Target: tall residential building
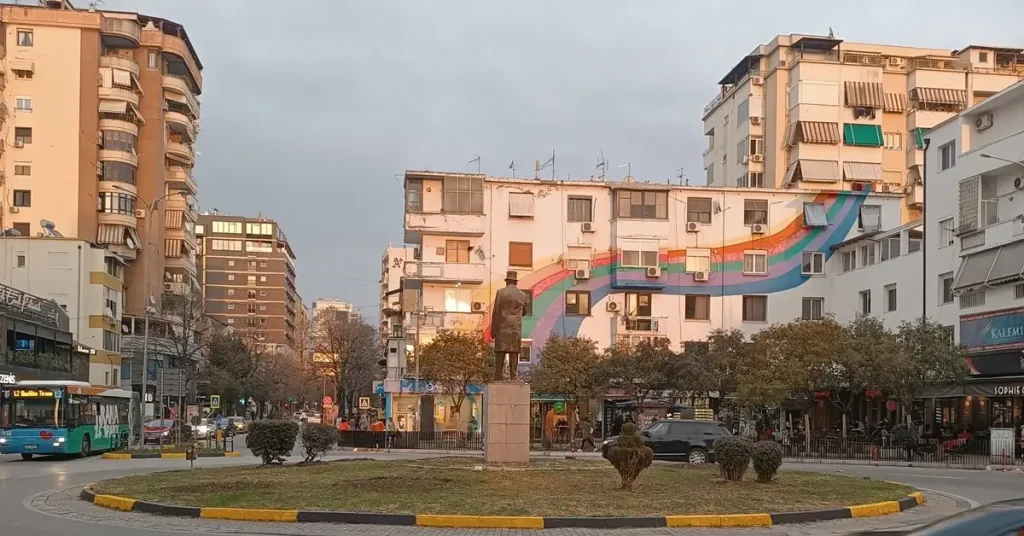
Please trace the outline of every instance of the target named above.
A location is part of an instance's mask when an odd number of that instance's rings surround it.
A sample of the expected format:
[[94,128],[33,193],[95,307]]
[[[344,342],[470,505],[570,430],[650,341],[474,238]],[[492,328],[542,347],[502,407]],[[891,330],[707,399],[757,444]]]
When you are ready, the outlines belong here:
[[790,34],[780,36],[745,55],[719,82],[721,88],[703,112],[704,131],[709,143],[703,159],[709,186],[893,192],[904,194],[903,222],[920,218],[921,196],[915,186],[921,184],[923,157],[923,133],[961,111],[1024,78],[1024,56],[1021,49],[973,45],[956,51],[846,42],[834,37]]
[[199,240],[199,261],[201,284],[207,314],[224,324],[242,330],[251,330],[256,338],[269,346],[295,349],[297,322],[302,306],[295,283],[295,256],[279,223],[262,217],[252,218],[214,213],[201,213],[196,230]]
[[312,302],[311,316],[314,320],[318,314],[330,310],[340,319],[344,321],[353,320],[359,320],[363,317],[352,304],[336,298],[318,298]]
[[[164,278],[191,286],[196,276],[193,196],[197,193],[192,171],[200,109],[197,99],[202,87],[202,65],[183,27],[171,21],[137,13],[76,9],[66,0],[49,0],[37,6],[0,5],[0,24],[6,37],[1,53],[5,70],[1,82],[0,124],[8,135],[0,161],[3,198],[0,214],[3,229],[15,229],[23,236],[34,236],[43,231],[43,219],[53,223],[57,232],[106,247],[130,263],[125,272],[125,312],[141,315],[147,294],[159,296]],[[144,289],[147,272],[152,291]]]

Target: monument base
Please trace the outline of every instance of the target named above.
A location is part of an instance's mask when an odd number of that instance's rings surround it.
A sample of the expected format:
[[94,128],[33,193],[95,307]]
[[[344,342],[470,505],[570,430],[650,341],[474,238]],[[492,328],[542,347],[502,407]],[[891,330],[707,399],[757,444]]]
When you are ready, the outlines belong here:
[[484,450],[486,463],[529,463],[530,441],[529,437],[530,419],[530,387],[520,380],[492,382],[486,385],[484,392]]

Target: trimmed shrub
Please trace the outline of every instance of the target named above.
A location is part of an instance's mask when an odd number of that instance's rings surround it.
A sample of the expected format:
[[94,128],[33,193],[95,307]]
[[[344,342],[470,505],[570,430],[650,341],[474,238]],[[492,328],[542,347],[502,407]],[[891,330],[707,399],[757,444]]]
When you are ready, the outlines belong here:
[[622,489],[633,490],[635,482],[641,472],[652,464],[654,455],[653,450],[645,445],[642,439],[637,433],[636,425],[632,423],[625,423],[622,427],[621,434],[616,445],[610,449],[608,458],[620,475]]
[[246,447],[252,450],[253,454],[261,458],[264,465],[275,463],[283,463],[294,448],[299,429],[298,424],[292,421],[280,420],[260,420],[252,423],[246,438]]
[[783,451],[781,446],[777,443],[773,441],[760,441],[754,444],[752,455],[754,469],[757,474],[757,482],[768,483],[772,481],[781,465],[783,460]]
[[718,463],[722,477],[731,481],[741,481],[750,463],[753,450],[753,443],[748,439],[740,437],[724,437],[716,441],[714,445],[716,462]]
[[319,458],[325,456],[327,451],[332,449],[335,444],[338,440],[338,432],[335,427],[328,424],[306,424],[302,429],[301,438],[303,447],[305,451],[305,462],[312,462]]

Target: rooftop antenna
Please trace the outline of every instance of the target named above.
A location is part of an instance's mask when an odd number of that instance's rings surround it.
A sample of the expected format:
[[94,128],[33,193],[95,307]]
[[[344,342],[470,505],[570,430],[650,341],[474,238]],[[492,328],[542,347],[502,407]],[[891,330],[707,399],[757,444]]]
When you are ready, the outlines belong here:
[[689,180],[687,176],[686,178],[685,171],[685,167],[681,167],[676,170],[677,172],[677,176],[680,185],[684,185],[684,180],[687,187],[689,184]]
[[477,174],[481,174],[481,159],[480,155],[475,155],[475,158],[466,163],[470,164],[475,163],[476,163],[477,167]]
[[626,182],[634,182],[634,180],[631,173],[631,162],[624,165],[616,166],[619,168],[627,168],[627,175],[624,180]]
[[597,176],[604,182],[606,175],[606,171],[608,163],[603,153],[603,150],[601,150],[596,169],[600,171],[600,174]]
[[512,161],[511,159],[508,169],[512,170],[512,179],[516,178],[516,171],[514,159]]
[[552,150],[552,154],[551,158],[546,161],[542,164],[537,159],[535,166],[535,179],[540,179],[540,171],[549,167],[551,168],[551,177],[553,181],[555,178],[555,150]]
[[828,38],[835,38],[835,34],[832,27],[830,25],[829,30]]

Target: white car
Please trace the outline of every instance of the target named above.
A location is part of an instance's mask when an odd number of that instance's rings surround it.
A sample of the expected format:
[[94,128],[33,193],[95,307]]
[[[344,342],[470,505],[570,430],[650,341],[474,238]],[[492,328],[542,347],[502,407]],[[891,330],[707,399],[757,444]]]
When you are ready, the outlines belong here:
[[213,431],[214,427],[210,419],[204,418],[199,420],[198,424],[191,426],[194,439],[208,439]]

